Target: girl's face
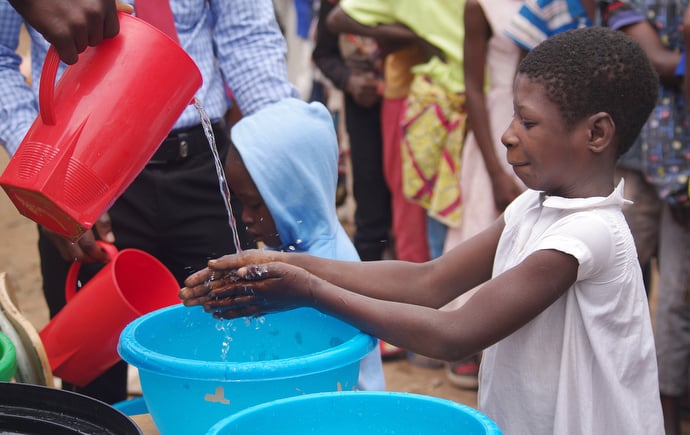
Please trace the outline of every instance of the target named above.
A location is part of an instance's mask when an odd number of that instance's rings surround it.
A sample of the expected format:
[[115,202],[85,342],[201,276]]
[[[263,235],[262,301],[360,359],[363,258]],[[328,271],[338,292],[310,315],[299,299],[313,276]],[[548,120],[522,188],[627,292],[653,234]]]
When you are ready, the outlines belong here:
[[507,161],[511,164],[516,175],[531,189],[545,192],[551,195],[570,197],[569,192],[573,193],[578,180],[581,182],[579,169],[585,162],[582,150],[587,150],[586,143],[582,141],[586,133],[577,126],[569,129],[562,117],[559,108],[547,98],[543,87],[540,83],[532,81],[525,76],[519,75],[515,79],[514,94],[514,113],[513,118],[501,139],[507,150]]
[[243,163],[237,159],[232,159],[226,163],[226,177],[230,188],[235,196],[239,199],[243,206],[242,215],[242,221],[246,225],[248,233],[253,237],[256,242],[261,242],[270,247],[277,247],[281,245],[281,241],[275,224],[271,214],[256,186]]

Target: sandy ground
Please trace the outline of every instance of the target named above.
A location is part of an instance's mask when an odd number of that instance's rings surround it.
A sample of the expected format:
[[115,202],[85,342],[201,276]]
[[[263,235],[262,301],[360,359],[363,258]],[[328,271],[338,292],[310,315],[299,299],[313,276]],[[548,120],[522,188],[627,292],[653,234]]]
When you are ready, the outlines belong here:
[[[17,291],[16,295],[21,309],[29,320],[40,330],[48,321],[48,311],[41,289],[42,283],[37,245],[38,233],[36,223],[20,215],[3,190],[0,194],[0,237],[2,241],[0,245],[0,272],[7,272],[9,277],[14,283]],[[4,169],[9,159],[3,149],[0,153],[0,168]]]

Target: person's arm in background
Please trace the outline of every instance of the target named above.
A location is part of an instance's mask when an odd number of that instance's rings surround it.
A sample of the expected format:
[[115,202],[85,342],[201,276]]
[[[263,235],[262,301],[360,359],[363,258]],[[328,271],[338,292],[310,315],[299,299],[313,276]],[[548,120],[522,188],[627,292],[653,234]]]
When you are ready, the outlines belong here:
[[394,18],[391,18],[390,22],[383,22],[371,25],[360,23],[350,16],[340,6],[336,6],[328,16],[327,23],[328,28],[333,32],[340,33],[349,33],[374,38],[378,43],[383,55],[396,51],[411,44],[418,44],[424,54],[426,61],[436,55],[440,60],[445,60],[445,55],[441,50],[431,44],[425,39],[403,24],[396,22]]
[[320,5],[317,23],[314,49],[312,53],[312,59],[317,67],[333,84],[337,88],[341,90],[346,89],[348,80],[351,73],[344,60],[340,51],[338,40],[338,33],[332,32],[327,26],[326,19],[335,6],[335,2],[331,0],[323,0]]
[[338,34],[329,30],[326,24],[327,17],[336,5],[332,1],[323,0],[320,7],[317,25],[315,45],[312,55],[312,59],[319,70],[333,83],[335,87],[351,95],[356,103],[364,107],[370,107],[381,99],[378,90],[379,81],[374,73],[370,71],[352,71],[345,62],[340,51]]
[[465,83],[467,110],[470,128],[473,132],[491,181],[495,207],[498,212],[502,212],[508,204],[520,194],[522,190],[512,177],[504,170],[496,153],[494,143],[485,95],[485,70],[488,45],[492,30],[480,4],[475,0],[468,0],[465,5],[464,20],[465,31],[464,44],[464,60],[463,64]]
[[221,68],[240,110],[243,115],[248,115],[271,103],[287,97],[301,98],[299,92],[288,80],[286,61],[287,45],[276,21],[275,14],[271,0],[210,0],[210,7],[215,16],[214,39]]
[[680,84],[681,77],[676,76],[676,70],[681,58],[681,53],[666,49],[654,29],[647,20],[628,26],[621,30],[630,36],[638,42],[645,52],[652,63],[662,82],[669,85],[675,85]]
[[[649,58],[658,74],[662,84],[672,87],[683,85],[683,95],[686,99],[690,94],[685,84],[684,77],[687,77],[687,62],[685,62],[685,54],[666,48],[655,30],[642,12],[623,2],[615,2],[607,7],[615,10],[608,16],[606,8],[602,16],[606,19],[604,24],[614,29],[620,30],[629,35],[638,42]],[[671,206],[671,213],[674,220],[688,230],[690,219],[690,208],[685,203],[675,206]],[[684,27],[690,23],[690,12],[686,9],[683,19]],[[690,41],[689,32],[683,32],[686,43]]]
[[62,61],[70,65],[77,61],[79,53],[83,52],[87,46],[94,46],[98,44],[104,39],[116,36],[119,31],[119,23],[117,12],[121,11],[129,13],[133,10],[131,6],[111,0],[75,0],[69,1],[63,0],[57,1],[35,0],[7,0],[30,25],[43,35],[48,42],[54,45]]
[[0,6],[0,141],[11,157],[14,154],[38,113],[38,107],[37,100],[33,91],[28,85],[25,78],[20,70],[22,60],[16,51],[18,47],[20,31],[23,19],[8,3],[3,1]]
[[604,3],[602,11],[602,25],[615,30],[620,30],[635,39],[645,52],[654,67],[662,83],[672,86],[679,85],[681,78],[675,73],[681,58],[681,54],[665,47],[655,29],[647,19],[644,13],[630,5],[621,1],[616,1],[609,3]]

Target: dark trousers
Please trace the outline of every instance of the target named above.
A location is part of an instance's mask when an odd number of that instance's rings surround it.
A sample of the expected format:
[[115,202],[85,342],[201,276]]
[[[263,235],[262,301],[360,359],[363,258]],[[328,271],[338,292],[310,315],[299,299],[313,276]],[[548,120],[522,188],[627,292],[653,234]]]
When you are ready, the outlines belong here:
[[[186,158],[168,163],[149,164],[109,210],[118,249],[136,248],[150,253],[170,269],[181,287],[186,276],[206,266],[207,259],[215,258],[235,251],[229,218],[220,191],[218,179],[210,148],[206,142],[206,152],[193,153]],[[65,280],[70,263],[62,259],[50,241],[40,235],[39,246],[44,293],[52,318],[65,304]],[[127,398],[127,364],[121,361],[90,384],[82,388],[67,384],[63,388],[89,395],[107,403],[114,403]],[[255,246],[253,239],[247,235],[241,222],[241,204],[233,198],[232,207],[240,233],[243,250]],[[227,153],[228,139],[222,126],[214,127],[216,143],[223,163]],[[84,283],[103,266],[84,264],[80,272],[80,282]],[[197,146],[191,149],[204,149]]]
[[354,216],[355,225],[354,244],[362,260],[367,261],[381,259],[384,251],[389,242],[389,234],[391,226],[391,196],[383,175],[381,116],[381,105],[377,104],[369,108],[358,105],[350,96],[346,94],[345,105],[346,129],[349,137],[352,174],[353,195],[356,205]]

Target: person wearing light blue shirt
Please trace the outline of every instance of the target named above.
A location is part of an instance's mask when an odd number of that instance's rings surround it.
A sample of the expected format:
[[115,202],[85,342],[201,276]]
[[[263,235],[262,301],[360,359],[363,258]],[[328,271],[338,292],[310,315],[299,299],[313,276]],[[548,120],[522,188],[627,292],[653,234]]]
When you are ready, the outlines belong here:
[[[203,76],[203,86],[197,94],[211,120],[219,120],[224,116],[227,106],[223,81],[225,77],[243,114],[249,114],[268,104],[289,96],[297,96],[296,90],[287,79],[284,57],[286,53],[284,38],[275,24],[273,8],[270,0],[209,1],[201,0],[172,0],[171,4],[181,45],[195,61]],[[37,114],[35,96],[22,89],[24,80],[18,73],[21,60],[15,52],[19,38],[19,29],[24,19],[4,0],[0,4],[0,78],[3,82],[0,92],[3,113],[0,119],[0,139],[12,155]],[[31,41],[32,88],[37,92],[42,64],[49,46],[41,34],[29,26]],[[173,129],[179,129],[199,124],[199,116],[193,106],[188,106]],[[10,79],[11,87],[3,84]],[[261,38],[251,38],[260,33]],[[18,128],[10,130],[10,125]]]
[[[181,284],[189,273],[204,266],[208,258],[234,251],[234,240],[209,145],[200,123],[199,114],[191,104],[181,115],[167,138],[145,168],[97,224],[97,237],[90,231],[74,245],[43,229],[39,231],[39,248],[45,295],[52,318],[64,304],[64,284],[67,271],[73,259],[88,262],[108,258],[94,243],[94,236],[116,244],[117,249],[136,248],[149,252],[169,268]],[[252,114],[265,106],[288,97],[300,97],[297,89],[288,81],[285,57],[287,48],[277,23],[271,0],[170,0],[180,44],[196,63],[203,77],[203,84],[196,95],[212,122],[217,146],[222,159],[227,155],[228,135],[223,122],[228,106],[226,84],[232,91],[234,100],[244,115]],[[31,87],[19,71],[21,59],[16,53],[23,19],[7,0],[0,0],[0,142],[12,156],[37,115],[37,96],[42,64],[49,45],[39,32],[27,25],[31,41]],[[126,399],[126,364],[119,363],[92,384],[76,390],[110,403]],[[98,271],[99,264],[84,264],[80,278],[82,283]],[[239,224],[243,247],[253,246],[252,238],[242,236],[244,228]],[[242,205],[233,202],[233,207],[238,223]],[[62,386],[74,390],[74,386]]]

